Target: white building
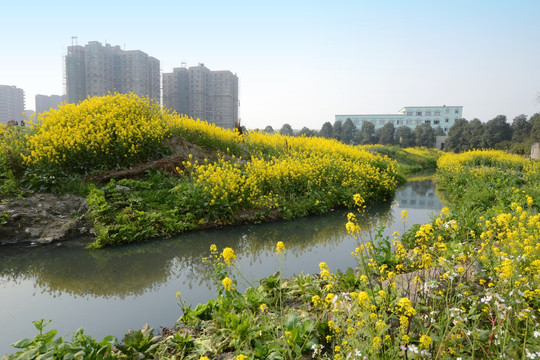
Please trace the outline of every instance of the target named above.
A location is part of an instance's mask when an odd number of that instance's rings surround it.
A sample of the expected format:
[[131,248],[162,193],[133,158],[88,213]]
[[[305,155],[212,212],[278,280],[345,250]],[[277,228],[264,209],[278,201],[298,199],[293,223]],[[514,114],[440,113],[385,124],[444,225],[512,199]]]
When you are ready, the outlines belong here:
[[238,76],[227,70],[211,71],[202,64],[197,65],[199,66],[174,68],[172,73],[163,73],[163,105],[167,108],[181,114],[213,123],[223,128],[232,129],[238,121],[239,102],[238,97]]
[[352,120],[358,130],[364,122],[370,122],[374,124],[376,130],[383,127],[387,123],[392,123],[396,129],[401,126],[406,126],[414,130],[416,126],[426,123],[430,124],[434,128],[441,127],[446,134],[458,119],[462,118],[462,114],[463,106],[416,106],[404,107],[395,114],[375,114],[345,115],[335,115],[335,122],[341,121],[343,123],[348,119]]
[[13,121],[22,122],[24,118],[23,112],[25,111],[25,95],[23,90],[14,86],[4,85],[0,85],[0,123],[8,123],[9,121]]

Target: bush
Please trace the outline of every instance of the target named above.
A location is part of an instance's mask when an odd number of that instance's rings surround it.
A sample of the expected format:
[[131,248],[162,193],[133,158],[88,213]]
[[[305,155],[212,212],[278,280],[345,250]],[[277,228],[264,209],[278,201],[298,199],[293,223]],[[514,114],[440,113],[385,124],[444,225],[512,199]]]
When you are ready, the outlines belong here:
[[143,161],[161,156],[165,150],[163,140],[169,133],[159,105],[148,98],[141,98],[134,94],[115,94],[101,97],[88,98],[79,104],[65,104],[59,108],[46,113],[40,117],[40,123],[33,124],[36,133],[28,138],[29,155],[23,157],[26,164],[41,169],[62,170],[66,172],[87,173],[93,170],[125,167]]

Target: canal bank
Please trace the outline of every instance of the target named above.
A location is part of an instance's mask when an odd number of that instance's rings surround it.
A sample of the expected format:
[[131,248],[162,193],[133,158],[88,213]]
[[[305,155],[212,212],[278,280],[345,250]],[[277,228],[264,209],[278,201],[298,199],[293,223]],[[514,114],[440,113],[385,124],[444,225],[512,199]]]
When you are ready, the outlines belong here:
[[[174,294],[180,290],[185,301],[193,305],[206,302],[208,298],[215,297],[215,290],[207,274],[210,268],[202,262],[202,258],[208,256],[210,244],[216,244],[219,248],[234,247],[238,258],[236,263],[251,282],[266,277],[279,269],[280,258],[274,253],[276,241],[284,241],[288,250],[283,265],[284,278],[301,273],[318,273],[318,263],[325,261],[332,269],[345,271],[349,267],[355,267],[356,262],[350,254],[358,244],[345,230],[347,211],[335,211],[326,215],[303,218],[285,222],[239,226],[188,233],[178,237],[122,247],[90,251],[84,248],[84,243],[66,243],[61,246],[36,247],[29,249],[4,248],[0,256],[0,285],[3,296],[0,300],[0,318],[13,325],[0,329],[0,353],[11,352],[10,343],[30,335],[34,331],[31,322],[40,318],[53,319],[51,327],[57,329],[59,334],[67,334],[83,326],[86,333],[98,339],[111,334],[121,338],[128,328],[139,329],[146,323],[157,329],[161,326],[171,327],[181,314]],[[422,224],[428,222],[432,213],[437,213],[442,206],[430,180],[410,182],[398,190],[394,202],[383,204],[358,219],[364,229],[375,228],[379,223],[390,224],[384,232],[390,236],[394,230],[404,231],[400,220],[401,210],[407,210],[409,217],[407,227],[415,223]]]

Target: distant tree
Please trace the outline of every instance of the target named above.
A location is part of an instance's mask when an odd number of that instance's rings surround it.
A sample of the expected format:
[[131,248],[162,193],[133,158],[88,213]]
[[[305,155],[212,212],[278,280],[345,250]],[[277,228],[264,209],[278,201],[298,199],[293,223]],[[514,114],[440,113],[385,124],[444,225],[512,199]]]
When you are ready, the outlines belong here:
[[494,119],[490,120],[485,124],[484,131],[483,139],[486,146],[491,148],[500,143],[506,140],[511,140],[512,136],[512,131],[511,127],[507,122],[506,115],[497,115]]
[[484,131],[484,125],[479,119],[475,118],[468,123],[465,130],[464,139],[467,144],[467,149],[480,149],[486,147],[484,141],[483,135]]
[[412,131],[408,126],[401,126],[396,129],[395,134],[395,142],[401,146],[402,147],[410,147],[415,145],[415,135]]
[[437,136],[446,136],[446,134],[442,128],[443,127],[439,126],[434,129],[434,135]]
[[465,151],[469,148],[469,144],[466,135],[468,131],[468,121],[464,119],[458,119],[450,129],[449,128],[448,138],[446,142],[445,147],[448,151],[459,152]]
[[321,137],[328,138],[332,138],[333,136],[333,127],[331,123],[329,122],[325,122],[322,127],[319,133],[320,138]]
[[317,135],[317,132],[306,127],[303,127],[299,133],[298,136],[312,137]]
[[354,124],[350,118],[347,118],[344,124],[343,124],[341,136],[341,141],[346,144],[352,144],[356,128]]
[[334,123],[333,132],[333,137],[338,140],[341,141],[342,137],[342,131],[343,125],[341,121],[337,121]]
[[274,133],[274,130],[272,126],[268,125],[268,127],[267,125],[263,131],[266,133]]
[[434,131],[430,124],[425,123],[420,125],[416,126],[414,133],[415,133],[415,142],[416,146],[423,146],[431,148],[435,146],[436,140]]
[[511,126],[512,130],[512,142],[522,142],[529,137],[531,129],[531,124],[527,120],[527,116],[522,114],[517,116],[514,118]]
[[393,124],[391,123],[386,123],[381,129],[379,137],[379,143],[385,145],[393,145],[395,140],[394,141],[395,135],[395,128]]
[[530,125],[531,123],[531,127],[529,139],[530,139],[531,143],[540,142],[540,113],[535,113],[529,120]]
[[282,127],[279,132],[281,135],[292,136],[293,134],[293,130],[291,126],[287,123],[285,123]]
[[358,143],[363,145],[372,144],[376,143],[375,130],[375,125],[372,123],[368,121],[364,121],[362,124],[361,128],[358,133],[357,141]]

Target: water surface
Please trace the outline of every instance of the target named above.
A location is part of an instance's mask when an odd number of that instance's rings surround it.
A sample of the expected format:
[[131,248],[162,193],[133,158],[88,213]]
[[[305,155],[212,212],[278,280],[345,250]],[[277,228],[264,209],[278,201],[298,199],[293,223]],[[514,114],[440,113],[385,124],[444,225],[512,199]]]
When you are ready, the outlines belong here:
[[[171,239],[155,240],[141,244],[98,250],[88,250],[80,243],[66,242],[61,245],[27,248],[0,246],[0,350],[0,354],[14,351],[9,344],[25,337],[33,337],[36,333],[31,321],[43,318],[54,320],[49,327],[58,329],[59,335],[66,335],[80,327],[99,341],[106,335],[122,337],[129,328],[139,329],[146,323],[155,328],[173,326],[180,314],[175,293],[180,290],[185,301],[194,305],[215,296],[212,283],[205,274],[211,269],[201,259],[209,254],[210,244],[216,244],[219,248],[232,247],[237,255],[237,265],[252,283],[279,270],[279,257],[274,253],[276,241],[285,242],[286,256],[282,268],[285,278],[300,273],[316,273],[320,262],[325,261],[333,272],[357,266],[350,254],[362,239],[349,237],[345,228],[347,211],[335,211],[325,215],[308,217],[286,222],[239,226],[188,233]],[[396,230],[403,232],[404,226],[400,221],[401,211],[405,209],[409,215],[408,227],[415,223],[425,223],[443,207],[430,180],[408,182],[398,191],[393,202],[383,204],[358,217],[364,230],[362,238],[369,238],[369,229],[382,223],[388,225],[385,234],[390,235]]]

